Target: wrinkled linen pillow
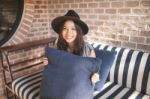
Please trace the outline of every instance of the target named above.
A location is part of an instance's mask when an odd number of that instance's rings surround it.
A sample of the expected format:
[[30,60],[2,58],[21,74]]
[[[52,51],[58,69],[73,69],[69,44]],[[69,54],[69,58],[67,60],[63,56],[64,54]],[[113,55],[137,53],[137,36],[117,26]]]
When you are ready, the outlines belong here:
[[47,65],[43,73],[43,77],[41,85],[41,99],[93,99],[92,93],[93,93],[94,88],[90,79],[91,75],[99,70],[102,62],[101,61],[101,60],[97,58],[93,58],[85,57],[74,55],[70,53],[52,48],[46,48],[45,52],[48,59],[48,67]]
[[93,88],[97,91],[100,91],[103,86],[104,85],[106,81],[110,70],[112,66],[116,55],[116,51],[109,51],[103,50],[95,49],[96,57],[100,58],[102,60],[101,69],[99,70],[100,80],[101,81],[99,81],[95,84],[95,88]]

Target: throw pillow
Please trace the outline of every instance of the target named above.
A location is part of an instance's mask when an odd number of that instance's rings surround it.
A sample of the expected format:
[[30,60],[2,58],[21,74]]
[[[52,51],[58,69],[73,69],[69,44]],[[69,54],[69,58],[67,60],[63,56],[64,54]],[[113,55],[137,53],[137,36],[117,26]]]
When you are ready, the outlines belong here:
[[43,77],[41,85],[41,98],[44,99],[93,99],[92,93],[93,93],[94,88],[90,79],[90,76],[94,73],[98,71],[101,65],[101,60],[98,58],[93,58],[85,57],[74,55],[70,53],[52,48],[46,48],[45,52],[48,59],[48,67],[47,65],[43,73]]
[[95,49],[96,57],[100,58],[102,61],[101,69],[100,69],[99,73],[100,77],[100,81],[98,81],[95,85],[95,89],[96,91],[100,91],[103,86],[105,83],[107,79],[107,77],[111,68],[115,58],[116,52],[117,51],[109,51],[103,50]]

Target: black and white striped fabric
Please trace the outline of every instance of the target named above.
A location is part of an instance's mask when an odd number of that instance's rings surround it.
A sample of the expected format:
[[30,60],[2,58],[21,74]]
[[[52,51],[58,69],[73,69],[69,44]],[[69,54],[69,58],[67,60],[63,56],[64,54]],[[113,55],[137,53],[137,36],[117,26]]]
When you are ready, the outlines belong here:
[[[97,43],[92,43],[93,47],[104,50],[114,51],[113,50],[117,52],[117,55],[109,74],[108,81],[104,86],[101,92],[95,92],[93,93],[94,97],[94,99],[150,99],[150,54],[134,50],[124,48],[114,47],[102,44],[101,45]],[[39,93],[40,91],[40,85],[42,77],[42,72],[39,72],[21,77],[13,81],[12,86],[13,90],[16,94],[18,96],[22,99],[40,99]]]
[[[128,95],[125,94],[125,98],[123,99],[126,99],[133,95],[133,93],[138,95],[130,99],[137,99],[136,97],[138,97],[138,99],[148,99],[150,98],[150,54],[125,48],[114,47],[102,44],[102,45],[96,43],[92,44],[94,48],[105,50],[114,51],[118,52],[117,53],[117,55],[112,67],[109,74],[109,81],[113,84],[105,90],[104,90],[95,97],[100,97],[94,99],[107,99],[105,98],[99,98],[103,95],[100,94],[106,95],[105,94],[112,99],[112,97],[118,96],[119,92],[126,89],[127,93]],[[105,92],[108,90],[109,91],[113,90],[113,91],[112,95],[110,92]],[[128,87],[129,89],[129,91],[127,91]],[[117,99],[119,99],[118,97]],[[108,95],[109,94],[111,95]]]
[[113,83],[111,82],[107,82],[104,86],[101,92],[94,92],[94,97],[95,95],[94,99],[150,99],[150,96],[143,94],[130,88],[124,87],[118,84]]
[[16,93],[16,95],[22,99],[40,99],[39,93],[40,91],[40,86],[42,78],[42,73],[41,71],[39,72],[34,73],[18,78],[17,79],[13,81],[12,86],[12,90],[13,88],[14,93]]

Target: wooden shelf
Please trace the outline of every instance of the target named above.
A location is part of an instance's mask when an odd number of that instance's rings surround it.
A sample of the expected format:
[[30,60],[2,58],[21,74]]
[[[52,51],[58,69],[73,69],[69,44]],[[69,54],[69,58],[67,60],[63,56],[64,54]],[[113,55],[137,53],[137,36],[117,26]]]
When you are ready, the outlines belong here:
[[34,41],[30,42],[22,43],[14,45],[8,46],[0,47],[0,51],[13,51],[23,49],[28,48],[32,46],[32,47],[37,46],[38,46],[49,43],[53,42],[56,38],[54,37],[52,38],[51,38],[39,40]]

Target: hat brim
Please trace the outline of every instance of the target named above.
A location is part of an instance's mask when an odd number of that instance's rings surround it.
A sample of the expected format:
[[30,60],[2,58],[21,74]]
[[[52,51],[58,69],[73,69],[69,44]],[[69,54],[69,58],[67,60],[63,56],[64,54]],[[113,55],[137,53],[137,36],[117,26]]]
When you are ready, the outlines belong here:
[[73,20],[76,24],[80,26],[82,30],[84,35],[88,33],[89,28],[88,28],[87,24],[86,24],[81,20],[73,17],[65,16],[59,16],[61,17],[56,17],[51,23],[52,28],[53,28],[56,33],[59,33],[59,29],[63,24],[65,20]]

